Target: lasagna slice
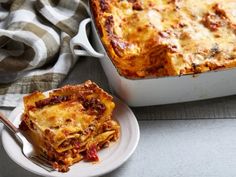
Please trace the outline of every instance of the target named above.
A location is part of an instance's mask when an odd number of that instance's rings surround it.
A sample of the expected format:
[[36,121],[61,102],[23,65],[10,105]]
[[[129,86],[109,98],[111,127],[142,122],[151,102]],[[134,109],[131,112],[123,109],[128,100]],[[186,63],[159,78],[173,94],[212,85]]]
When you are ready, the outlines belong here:
[[45,154],[52,164],[53,168],[57,169],[58,171],[65,172],[69,170],[69,166],[83,159],[87,161],[99,161],[97,151],[109,145],[109,142],[118,140],[120,128],[118,122],[112,119],[112,113],[115,106],[111,96],[91,81],[88,81],[83,84],[71,86],[72,85],[65,86],[59,89],[50,92],[47,96],[40,92],[36,92],[24,97],[24,107],[25,107],[20,128],[28,131],[31,139],[35,143],[39,150]]

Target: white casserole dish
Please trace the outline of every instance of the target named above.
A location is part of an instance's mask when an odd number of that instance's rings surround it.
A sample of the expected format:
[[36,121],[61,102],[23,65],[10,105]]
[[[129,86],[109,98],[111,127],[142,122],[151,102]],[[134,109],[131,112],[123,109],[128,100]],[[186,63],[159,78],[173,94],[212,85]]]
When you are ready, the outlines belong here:
[[[166,104],[183,102],[206,99],[225,96],[232,95],[236,94],[236,69],[228,69],[208,72],[199,74],[168,77],[163,77],[147,79],[128,79],[120,75],[115,67],[111,61],[104,48],[99,36],[92,18],[89,18],[82,21],[80,25],[79,32],[71,41],[71,48],[75,55],[82,56],[90,56],[95,57],[99,59],[107,77],[112,92],[125,101],[128,105],[133,106],[145,106]],[[86,25],[91,22],[92,22],[93,41],[96,51],[93,48],[88,39],[86,32]],[[84,50],[75,49],[75,45],[84,48]]]

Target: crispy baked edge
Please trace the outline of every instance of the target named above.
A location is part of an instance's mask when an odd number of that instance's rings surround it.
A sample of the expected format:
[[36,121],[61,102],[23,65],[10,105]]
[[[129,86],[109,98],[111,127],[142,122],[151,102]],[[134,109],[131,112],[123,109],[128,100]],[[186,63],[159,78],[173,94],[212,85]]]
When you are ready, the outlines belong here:
[[[92,16],[95,27],[100,39],[109,58],[113,64],[120,76],[124,77],[128,79],[135,79],[140,78],[133,74],[124,74],[129,71],[128,70],[126,71],[120,68],[119,66],[119,62],[115,61],[117,57],[121,57],[120,52],[118,47],[120,42],[117,37],[113,34],[113,30],[114,22],[112,14],[110,14],[106,17],[104,17],[104,13],[109,13],[110,9],[110,5],[108,4],[107,0],[91,0],[89,1],[90,5],[90,11],[92,12]],[[100,20],[102,17],[105,21],[105,25],[101,24]]]

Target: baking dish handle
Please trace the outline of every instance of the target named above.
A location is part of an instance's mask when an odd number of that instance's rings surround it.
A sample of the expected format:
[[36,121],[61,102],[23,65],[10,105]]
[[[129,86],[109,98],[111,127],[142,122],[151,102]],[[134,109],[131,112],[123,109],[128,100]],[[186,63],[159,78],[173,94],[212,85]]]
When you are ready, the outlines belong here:
[[[86,25],[92,21],[90,20],[92,19],[89,18],[85,19],[80,23],[79,28],[78,34],[72,38],[70,42],[70,46],[71,50],[74,55],[83,56],[90,56],[98,58],[104,57],[104,54],[99,53],[95,51],[88,39],[88,38],[86,30]],[[76,46],[83,48],[84,49],[75,49]]]

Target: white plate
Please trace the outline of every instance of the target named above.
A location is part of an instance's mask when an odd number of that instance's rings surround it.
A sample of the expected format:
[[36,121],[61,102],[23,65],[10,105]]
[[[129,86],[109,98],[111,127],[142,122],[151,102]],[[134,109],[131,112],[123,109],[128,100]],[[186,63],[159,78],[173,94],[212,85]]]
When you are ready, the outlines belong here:
[[[110,172],[118,167],[124,163],[132,154],[137,146],[139,139],[140,135],[139,126],[135,116],[129,107],[116,98],[115,97],[116,108],[114,112],[114,117],[119,123],[121,127],[121,135],[118,141],[114,143],[112,143],[110,147],[102,150],[98,152],[99,157],[100,161],[94,164],[92,163],[82,161],[70,167],[69,171],[65,173],[61,173],[56,171],[52,172],[48,172],[40,167],[36,165],[29,160],[22,154],[20,145],[16,142],[13,136],[4,128],[2,132],[2,143],[5,150],[11,159],[19,165],[27,170],[42,176],[65,177],[80,177],[99,176]],[[9,117],[12,122],[17,126],[19,125],[20,121],[21,114],[23,113],[23,104],[21,104],[13,110]]]

